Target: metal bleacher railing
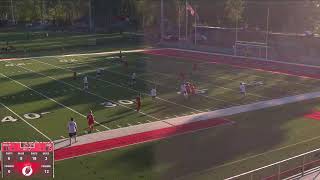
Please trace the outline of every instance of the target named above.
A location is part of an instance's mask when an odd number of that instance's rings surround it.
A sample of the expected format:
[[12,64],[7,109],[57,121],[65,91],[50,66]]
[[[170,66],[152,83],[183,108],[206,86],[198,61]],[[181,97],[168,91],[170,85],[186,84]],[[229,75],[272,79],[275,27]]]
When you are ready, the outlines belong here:
[[307,175],[315,172],[320,171],[320,147],[319,149],[313,150],[293,157],[277,162],[260,168],[250,171],[225,179],[226,180],[269,180],[292,179],[297,179]]

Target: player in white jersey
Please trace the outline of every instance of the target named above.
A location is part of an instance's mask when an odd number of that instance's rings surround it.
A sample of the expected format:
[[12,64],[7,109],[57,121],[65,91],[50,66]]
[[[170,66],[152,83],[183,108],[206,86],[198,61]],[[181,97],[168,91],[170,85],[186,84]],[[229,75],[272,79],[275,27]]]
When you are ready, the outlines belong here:
[[245,83],[241,82],[240,85],[240,92],[244,98],[245,95],[246,97],[246,88]]
[[74,138],[75,142],[77,142],[76,138],[77,134],[77,125],[73,118],[72,117],[68,123],[68,127],[67,127],[69,135],[70,145],[72,144],[72,138]]
[[136,73],[132,73],[131,78],[131,83],[132,85],[136,83]]
[[153,100],[155,100],[156,96],[157,96],[157,92],[156,88],[152,88],[150,94]]
[[89,88],[88,79],[86,75],[83,79],[84,83],[84,90],[88,90]]
[[102,73],[102,68],[98,68],[96,71],[96,76],[97,78],[101,77]]
[[181,83],[180,90],[180,94],[183,95],[187,100],[188,96],[187,89],[186,90],[186,85],[184,82],[182,85]]

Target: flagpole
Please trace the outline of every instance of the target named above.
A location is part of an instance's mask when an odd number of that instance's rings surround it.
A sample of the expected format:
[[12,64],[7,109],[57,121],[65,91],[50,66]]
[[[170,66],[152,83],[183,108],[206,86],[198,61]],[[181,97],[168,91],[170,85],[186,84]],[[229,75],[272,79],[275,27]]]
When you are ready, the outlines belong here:
[[197,10],[195,6],[195,15],[194,13],[195,19],[195,30],[194,28],[195,33],[194,37],[195,45],[197,44],[197,36],[196,38],[197,32]]
[[180,3],[178,3],[178,12],[179,10],[178,14],[179,12],[178,17],[179,15],[178,20],[178,24],[179,22],[178,27],[178,32],[179,30],[178,34],[179,32],[178,38],[179,36],[179,42],[181,39],[181,10]]
[[266,34],[267,32],[266,37],[266,47],[267,45],[266,50],[266,60],[268,60],[268,40],[269,36],[268,38],[269,34],[269,21],[270,9],[268,6],[267,20],[267,30]]
[[164,9],[163,10],[164,7],[163,0],[161,0],[161,13],[160,28],[160,32],[161,30],[160,35],[160,39],[161,43],[163,40],[164,30],[164,26],[163,21],[164,11],[163,13]]
[[237,49],[238,35],[238,17],[236,17],[236,30],[235,28],[236,32],[236,38],[234,46],[234,54],[236,57],[237,53]]
[[186,36],[185,39],[186,41],[188,38],[188,15],[187,4],[188,4],[187,0],[185,0],[185,11],[186,21],[186,25],[185,29],[186,27],[185,36]]
[[11,9],[12,19],[12,23],[15,24],[16,24],[15,21],[14,10],[13,5],[13,1],[11,0]]

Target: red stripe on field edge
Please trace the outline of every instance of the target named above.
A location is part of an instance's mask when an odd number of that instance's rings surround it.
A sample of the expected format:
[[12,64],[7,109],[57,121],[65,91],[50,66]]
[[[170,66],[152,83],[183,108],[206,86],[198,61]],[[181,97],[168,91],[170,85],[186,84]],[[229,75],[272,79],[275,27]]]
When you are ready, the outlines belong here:
[[304,117],[316,120],[320,120],[320,111],[317,111],[313,112],[314,113],[304,115]]
[[212,54],[208,54],[197,52],[190,52],[181,50],[165,49],[159,50],[148,50],[144,52],[146,54],[172,57],[190,59],[190,58],[195,61],[205,61],[218,64],[223,64],[232,66],[238,68],[245,68],[274,73],[278,74],[282,74],[296,76],[303,78],[309,78],[320,79],[320,68],[314,67],[305,66],[296,64],[286,64],[284,63],[250,59],[249,58],[231,57],[225,56]]
[[204,129],[224,124],[231,123],[231,121],[224,119],[211,119],[213,120],[200,121],[187,124],[160,129],[136,134],[120,137],[112,139],[95,142],[66,148],[60,149],[55,151],[55,160],[61,160],[75,157],[88,154],[97,152],[110,150],[115,148],[124,147],[130,145],[144,142],[149,141],[153,141],[170,137],[176,135],[184,133],[192,132],[192,131]]

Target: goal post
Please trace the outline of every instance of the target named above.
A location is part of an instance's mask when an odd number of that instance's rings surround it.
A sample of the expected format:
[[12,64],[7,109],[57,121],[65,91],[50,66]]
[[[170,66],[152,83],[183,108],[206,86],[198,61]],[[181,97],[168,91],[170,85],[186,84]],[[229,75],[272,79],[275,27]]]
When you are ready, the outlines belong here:
[[242,41],[236,41],[233,48],[234,48],[234,54],[235,56],[239,56],[253,58],[265,59],[266,61],[268,58],[268,48],[270,48],[267,44],[267,43],[258,42]]

